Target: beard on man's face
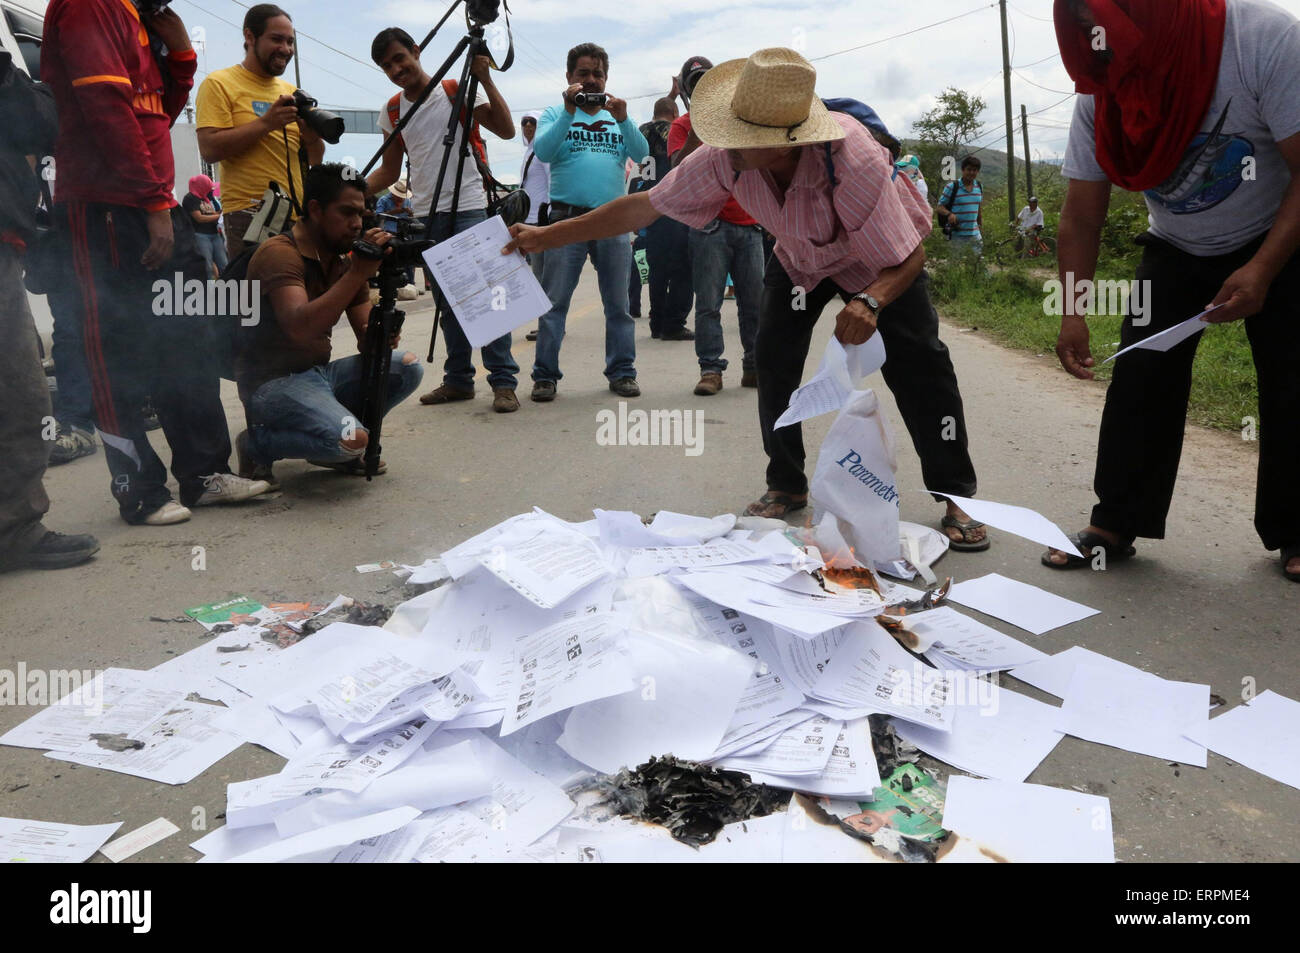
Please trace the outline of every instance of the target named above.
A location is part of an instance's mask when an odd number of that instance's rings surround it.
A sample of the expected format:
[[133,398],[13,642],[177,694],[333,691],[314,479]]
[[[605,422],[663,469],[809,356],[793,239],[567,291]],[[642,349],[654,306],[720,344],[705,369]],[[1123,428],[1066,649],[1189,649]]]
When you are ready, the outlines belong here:
[[257,50],[256,55],[258,60],[264,71],[272,76],[281,76],[286,70],[291,58],[285,56],[274,48],[267,51]]

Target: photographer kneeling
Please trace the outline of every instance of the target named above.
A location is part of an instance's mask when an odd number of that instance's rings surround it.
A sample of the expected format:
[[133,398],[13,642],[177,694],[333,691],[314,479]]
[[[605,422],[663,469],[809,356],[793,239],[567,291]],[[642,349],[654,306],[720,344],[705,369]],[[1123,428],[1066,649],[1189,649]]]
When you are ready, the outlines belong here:
[[[348,253],[361,234],[365,206],[364,181],[356,171],[335,163],[311,168],[304,184],[304,216],[289,231],[263,242],[249,263],[247,278],[261,283],[262,315],[249,341],[240,349],[235,366],[239,389],[251,426],[235,441],[241,473],[259,472],[259,478],[273,482],[269,467],[276,459],[305,458],[312,464],[361,475],[361,460],[369,435],[360,422],[362,358],[358,355],[331,361],[331,331],[344,311],[360,345],[371,313],[368,280],[379,272],[380,261]],[[393,352],[385,413],[410,395],[420,383],[423,370],[412,352]],[[365,231],[366,242],[383,247],[393,237],[379,227]]]

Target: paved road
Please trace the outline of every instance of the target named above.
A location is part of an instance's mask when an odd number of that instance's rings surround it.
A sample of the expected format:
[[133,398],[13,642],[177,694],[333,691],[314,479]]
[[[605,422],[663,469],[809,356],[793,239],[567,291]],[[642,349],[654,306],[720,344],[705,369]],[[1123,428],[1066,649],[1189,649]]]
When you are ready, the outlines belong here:
[[[430,409],[412,400],[394,411],[384,429],[389,474],[369,484],[294,462],[277,466],[284,490],[276,500],[199,512],[188,524],[161,528],[128,527],[117,519],[101,454],[49,471],[52,528],[97,533],[104,547],[92,564],[58,573],[0,575],[4,619],[0,667],[148,668],[200,644],[199,626],[147,621],[240,593],[265,601],[327,599],[338,593],[394,601],[391,575],[355,573],[356,564],[389,558],[413,563],[535,504],[566,518],[585,519],[593,506],[649,513],[662,508],[701,514],[735,511],[763,489],[763,461],[753,391],[739,388],[739,355],[720,396],[696,399],[692,344],[651,341],[644,321],[638,324],[639,374],[644,396],[632,407],[705,411],[703,453],[687,457],[683,448],[598,446],[596,413],[618,407],[602,376],[603,328],[593,274],[587,272],[576,296],[562,363],[567,374],[555,404],[524,404],[516,415],[493,415],[485,390],[475,402]],[[1103,610],[1101,614],[1030,641],[1050,653],[1078,644],[1169,678],[1204,683],[1235,703],[1245,682],[1300,697],[1300,652],[1295,589],[1284,581],[1251,528],[1256,447],[1231,435],[1190,430],[1167,542],[1143,544],[1139,561],[1107,573],[1057,574],[1038,565],[1039,546],[1000,534],[985,555],[949,554],[940,568],[961,579],[998,571]],[[1185,767],[1067,737],[1029,780],[1106,795],[1112,800],[1117,856],[1124,861],[1300,861],[1300,793],[1211,754],[1208,769]],[[1068,380],[1049,356],[1011,352],[951,325],[945,332],[961,378],[982,497],[1037,508],[1071,531],[1086,522],[1102,387]],[[224,809],[226,783],[278,771],[280,758],[247,744],[187,786],[173,787],[48,760],[36,751],[0,747],[0,814],[87,824],[122,820],[126,831],[165,815],[184,831],[137,856],[145,860],[191,860],[192,820],[203,812],[211,826]],[[935,523],[941,510],[920,493],[919,469],[904,435],[900,476],[903,518]],[[432,316],[425,309],[408,317],[407,344],[424,351]],[[0,731],[25,720],[32,708],[0,707]],[[815,449],[830,423],[828,416],[806,426],[807,444]],[[225,401],[233,428],[243,419],[232,388]],[[193,546],[206,547],[206,570],[191,570]],[[729,345],[736,342],[734,304],[724,311]],[[515,355],[527,369],[534,347],[520,340]],[[833,323],[823,318],[813,352],[819,354]]]

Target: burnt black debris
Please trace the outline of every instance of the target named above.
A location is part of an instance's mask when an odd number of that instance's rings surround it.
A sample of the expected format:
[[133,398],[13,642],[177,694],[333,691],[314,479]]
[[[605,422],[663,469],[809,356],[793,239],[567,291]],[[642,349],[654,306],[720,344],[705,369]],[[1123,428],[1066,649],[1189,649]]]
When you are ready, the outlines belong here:
[[142,749],[145,747],[145,741],[129,738],[123,733],[93,733],[88,736],[101,747],[113,751],[122,751]]
[[670,755],[651,759],[630,772],[626,767],[616,775],[601,780],[597,786],[606,799],[621,815],[660,824],[677,840],[696,848],[711,843],[725,825],[753,817],[762,817],[785,809],[790,792],[755,783],[745,773],[717,769],[705,764],[681,760]]
[[336,622],[345,622],[361,626],[372,626],[381,627],[387,621],[393,609],[381,604],[368,604],[357,601],[347,606],[341,606],[325,614],[314,617],[303,624],[301,633],[304,637],[314,633]]
[[879,775],[887,779],[900,764],[914,764],[918,762],[920,755],[919,749],[899,737],[892,723],[883,715],[870,715],[869,720],[873,746],[877,759]]

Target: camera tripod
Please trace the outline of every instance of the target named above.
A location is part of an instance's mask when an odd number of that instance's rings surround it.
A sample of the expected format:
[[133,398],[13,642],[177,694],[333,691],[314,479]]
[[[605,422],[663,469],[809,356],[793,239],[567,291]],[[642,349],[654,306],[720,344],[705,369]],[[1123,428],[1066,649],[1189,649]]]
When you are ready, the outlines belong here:
[[[456,157],[454,186],[449,214],[453,230],[459,208],[461,182],[466,160],[470,157],[470,137],[474,122],[472,105],[477,99],[479,81],[470,70],[475,55],[492,55],[485,37],[485,28],[499,17],[498,0],[465,0],[467,29],[421,93],[397,123],[360,173],[363,179],[381,159],[387,149],[436,90],[441,92],[443,78],[460,59],[461,67],[457,87],[443,141],[443,151],[436,182],[431,196],[430,209],[423,233],[413,237],[428,240],[438,211],[438,201],[453,153]],[[436,307],[427,360],[432,363],[445,300],[434,281]],[[418,46],[421,53],[463,0],[455,0]],[[512,40],[505,59],[497,68],[504,72],[514,61]],[[509,38],[509,9],[506,3],[506,31]],[[460,143],[456,146],[458,131]]]

